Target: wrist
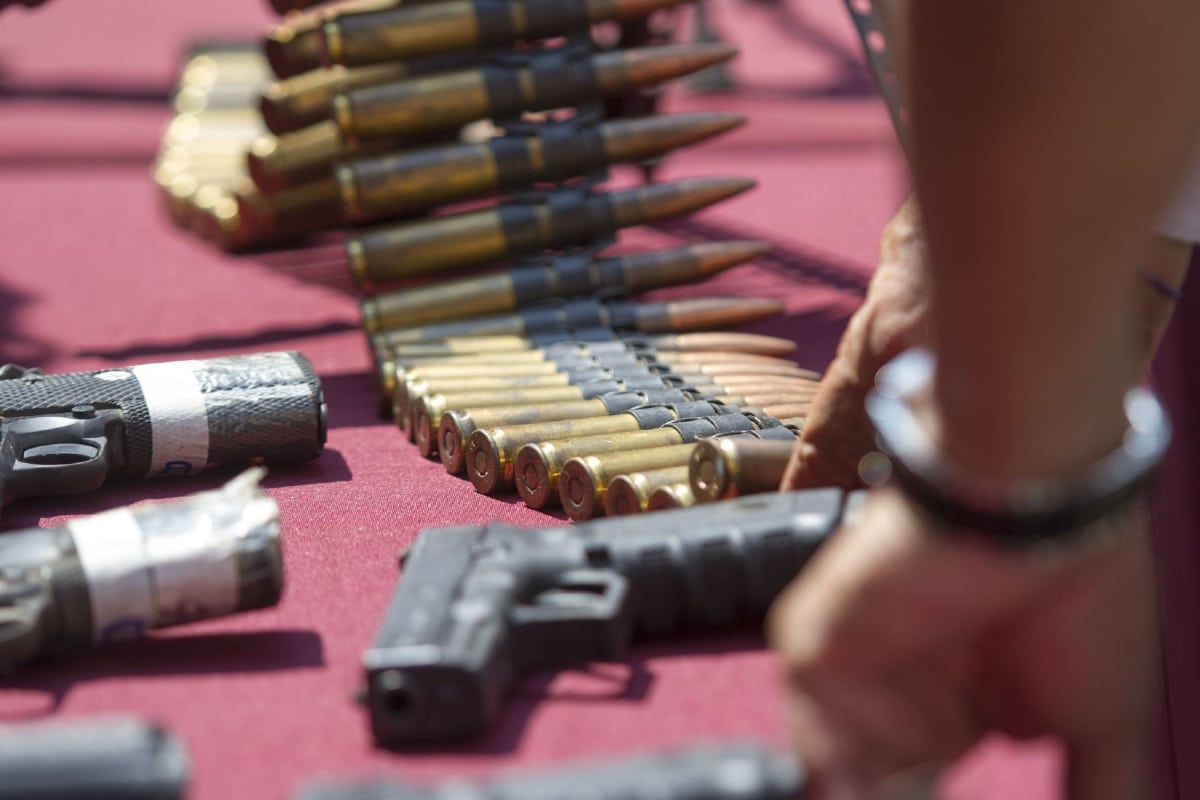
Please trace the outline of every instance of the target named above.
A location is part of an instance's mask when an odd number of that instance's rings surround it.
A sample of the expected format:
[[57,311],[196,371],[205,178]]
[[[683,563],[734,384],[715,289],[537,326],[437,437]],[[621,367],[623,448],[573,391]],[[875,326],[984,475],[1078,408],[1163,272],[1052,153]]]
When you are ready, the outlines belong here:
[[960,459],[953,448],[953,429],[941,425],[930,401],[935,372],[933,356],[925,350],[909,350],[881,370],[876,387],[867,398],[867,410],[876,431],[878,445],[890,459],[890,479],[932,517],[942,521],[949,530],[974,530],[1006,543],[1025,544],[1050,539],[1067,539],[1098,528],[1127,510],[1154,474],[1169,441],[1170,429],[1165,414],[1152,394],[1142,388],[1128,391],[1123,404],[1123,432],[1115,437],[1117,443],[1088,462],[1057,471],[1042,469],[1049,460],[1028,471],[990,470]]

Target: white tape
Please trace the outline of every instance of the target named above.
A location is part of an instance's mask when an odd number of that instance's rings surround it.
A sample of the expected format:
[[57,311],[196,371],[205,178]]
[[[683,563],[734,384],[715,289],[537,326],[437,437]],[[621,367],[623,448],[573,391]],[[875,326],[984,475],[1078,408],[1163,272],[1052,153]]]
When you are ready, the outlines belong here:
[[88,588],[92,611],[92,628],[94,640],[100,642],[137,635],[152,626],[155,613],[154,590],[141,530],[132,512],[126,507],[69,522]]
[[92,609],[93,635],[97,643],[137,635],[147,630],[230,614],[239,608],[238,539],[247,535],[246,526],[267,517],[266,523],[274,524],[278,510],[253,481],[247,488],[235,483],[233,491],[201,492],[181,502],[147,504],[119,509],[68,523],[87,583]]
[[195,374],[199,361],[180,361],[137,366],[132,369],[140,384],[150,416],[152,437],[151,463],[147,475],[188,474],[197,472],[206,465],[209,451],[209,425],[203,394]]

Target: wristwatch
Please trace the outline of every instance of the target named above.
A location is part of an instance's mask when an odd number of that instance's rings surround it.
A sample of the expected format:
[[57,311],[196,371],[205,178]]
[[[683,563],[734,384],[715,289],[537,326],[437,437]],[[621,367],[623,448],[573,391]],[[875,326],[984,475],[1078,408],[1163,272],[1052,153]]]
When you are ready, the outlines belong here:
[[1033,545],[1051,540],[1077,539],[1105,528],[1127,508],[1151,480],[1169,445],[1171,430],[1166,413],[1153,393],[1143,388],[1130,389],[1123,401],[1128,427],[1118,448],[1079,472],[1059,477],[1001,481],[953,461],[939,448],[916,418],[911,399],[932,383],[936,364],[931,352],[919,347],[901,353],[878,372],[875,387],[868,395],[865,408],[875,428],[877,445],[891,464],[890,480],[948,532],[974,532],[1009,546]]

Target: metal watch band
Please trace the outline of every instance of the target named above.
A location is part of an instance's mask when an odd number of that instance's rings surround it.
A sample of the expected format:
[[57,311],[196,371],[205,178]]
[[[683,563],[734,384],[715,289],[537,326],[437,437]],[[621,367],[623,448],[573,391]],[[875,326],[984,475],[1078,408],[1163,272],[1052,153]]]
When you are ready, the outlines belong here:
[[1124,406],[1129,426],[1118,448],[1082,471],[1062,478],[1001,482],[951,461],[934,443],[915,416],[910,403],[913,396],[931,383],[936,365],[931,352],[918,348],[904,352],[878,372],[876,387],[868,396],[865,407],[876,431],[877,445],[890,461],[892,480],[931,517],[945,524],[947,531],[978,532],[1011,547],[1083,537],[1129,506],[1151,480],[1164,455],[1170,439],[1170,424],[1154,393],[1144,388],[1134,388],[1125,395]]

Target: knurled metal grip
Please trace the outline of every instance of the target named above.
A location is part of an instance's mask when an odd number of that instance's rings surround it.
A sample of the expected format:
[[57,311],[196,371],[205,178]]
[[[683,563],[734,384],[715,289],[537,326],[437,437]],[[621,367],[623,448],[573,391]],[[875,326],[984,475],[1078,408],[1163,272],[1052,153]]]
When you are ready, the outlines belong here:
[[[489,102],[489,112],[496,118],[516,116],[525,111],[537,111],[571,107],[599,97],[600,90],[592,63],[592,48],[585,38],[560,48],[528,52],[509,51],[491,56],[482,69]],[[531,90],[527,99],[526,86]]]
[[[0,425],[12,431],[29,424],[30,418],[62,416],[68,420],[86,420],[109,411],[119,411],[120,436],[109,466],[109,476],[126,478],[195,473],[208,464],[236,462],[256,458],[282,463],[316,458],[325,442],[325,407],[319,379],[307,358],[296,352],[277,352],[203,360],[179,361],[56,375],[33,374],[0,382]],[[19,465],[27,453],[16,453]]]

